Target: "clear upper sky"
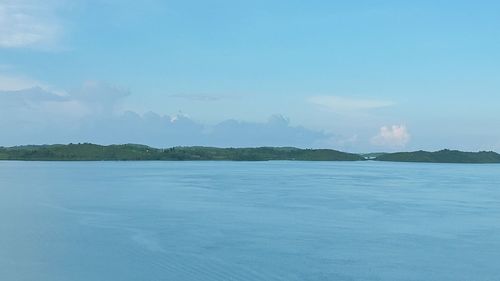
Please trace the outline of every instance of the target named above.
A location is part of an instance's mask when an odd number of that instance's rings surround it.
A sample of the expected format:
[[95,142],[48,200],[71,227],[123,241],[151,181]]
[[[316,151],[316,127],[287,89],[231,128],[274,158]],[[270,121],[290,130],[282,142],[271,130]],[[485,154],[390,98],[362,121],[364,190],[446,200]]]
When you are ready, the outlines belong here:
[[0,145],[90,141],[102,143],[140,142],[157,146],[188,145],[245,146],[270,145],[292,145],[304,147],[329,147],[352,151],[379,151],[453,148],[469,150],[500,150],[500,1],[239,1],[232,0],[206,1],[43,0],[0,0]]

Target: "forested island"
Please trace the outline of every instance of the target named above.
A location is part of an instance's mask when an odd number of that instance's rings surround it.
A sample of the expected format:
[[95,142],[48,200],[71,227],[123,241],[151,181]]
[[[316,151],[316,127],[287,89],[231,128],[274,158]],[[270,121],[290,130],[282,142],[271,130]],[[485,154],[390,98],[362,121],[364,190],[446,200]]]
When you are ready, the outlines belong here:
[[0,160],[49,161],[146,161],[150,160],[165,161],[194,161],[198,160],[227,161],[263,161],[280,160],[313,161],[365,161],[369,160],[378,161],[406,162],[441,163],[500,163],[500,154],[493,152],[465,152],[454,150],[444,150],[433,152],[422,151],[390,153],[378,153],[362,154],[348,153],[330,149],[303,149],[291,147],[228,148],[204,147],[200,146],[186,147],[176,147],[164,149],[160,149],[137,144],[110,145],[106,146],[88,143],[77,144],[35,145],[8,147],[0,147]]
[[347,153],[329,149],[301,149],[289,147],[232,148],[198,147],[176,147],[165,149],[158,149],[147,146],[134,144],[114,145],[105,146],[87,143],[82,144],[56,145],[26,146],[21,146],[6,148],[0,148],[0,160],[65,161],[107,161],[156,160],[174,161],[203,160],[252,161],[287,160],[310,161],[356,161],[365,160],[362,156],[357,154]]
[[408,152],[390,153],[382,154],[376,157],[375,160],[380,161],[403,162],[414,162],[437,163],[500,163],[500,154],[491,151],[471,152],[465,152],[445,149],[440,151],[432,152],[422,151]]

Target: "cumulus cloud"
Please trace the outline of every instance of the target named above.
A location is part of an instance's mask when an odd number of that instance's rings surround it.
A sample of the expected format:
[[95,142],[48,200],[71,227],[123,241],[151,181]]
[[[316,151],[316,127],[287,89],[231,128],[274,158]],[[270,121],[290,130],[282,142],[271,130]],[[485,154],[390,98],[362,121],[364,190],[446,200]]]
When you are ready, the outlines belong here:
[[16,91],[0,91],[0,145],[83,142],[92,142],[105,144],[118,143],[140,143],[158,147],[166,147],[182,145],[187,146],[197,145],[242,147],[247,146],[282,146],[317,147],[318,143],[325,143],[333,137],[331,134],[291,125],[289,119],[280,115],[271,116],[266,122],[249,122],[234,120],[227,120],[213,126],[209,126],[196,121],[183,114],[173,116],[163,115],[151,112],[142,115],[132,111],[123,111],[119,109],[120,101],[128,95],[128,91],[100,82],[87,82],[80,88],[60,95],[39,87],[35,87]]
[[0,3],[0,47],[5,48],[34,47],[32,46],[48,46],[54,43],[61,32],[61,27],[56,21],[55,11],[56,1],[52,0],[46,1],[24,0],[2,0]]
[[387,107],[395,105],[395,103],[391,101],[382,100],[366,99],[353,98],[337,96],[321,95],[310,97],[308,100],[310,103],[324,107],[334,111],[345,111],[360,110]]
[[371,140],[371,144],[378,146],[382,146],[390,148],[400,148],[405,147],[408,142],[409,142],[411,137],[408,131],[406,126],[402,125],[394,125],[390,126],[385,126],[381,127],[378,135],[374,136]]

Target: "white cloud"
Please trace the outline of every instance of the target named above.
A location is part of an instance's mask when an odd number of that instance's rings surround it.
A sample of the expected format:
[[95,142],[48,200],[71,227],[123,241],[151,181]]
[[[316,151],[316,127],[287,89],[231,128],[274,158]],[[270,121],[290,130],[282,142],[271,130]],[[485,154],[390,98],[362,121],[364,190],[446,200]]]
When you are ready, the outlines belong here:
[[337,96],[322,95],[318,96],[314,96],[308,99],[309,102],[314,104],[328,108],[335,111],[347,111],[369,109],[387,107],[395,105],[395,103],[391,101],[369,99],[353,98]]
[[0,48],[40,47],[47,47],[53,44],[61,32],[61,28],[56,19],[55,13],[56,1],[14,0],[0,0]]
[[411,137],[405,125],[394,125],[390,126],[385,126],[381,127],[378,135],[374,136],[371,140],[371,144],[378,146],[382,146],[390,148],[398,148],[405,147],[408,142],[409,142]]

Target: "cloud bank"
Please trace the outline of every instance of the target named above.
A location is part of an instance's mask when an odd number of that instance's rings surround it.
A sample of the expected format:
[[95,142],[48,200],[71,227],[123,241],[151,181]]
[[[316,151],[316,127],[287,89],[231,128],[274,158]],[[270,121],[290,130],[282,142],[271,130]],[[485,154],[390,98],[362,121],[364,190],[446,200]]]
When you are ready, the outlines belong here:
[[325,143],[333,137],[331,134],[307,129],[299,126],[292,126],[287,118],[280,115],[271,116],[266,122],[248,122],[233,120],[227,120],[213,126],[207,126],[181,114],[173,116],[163,115],[151,112],[142,115],[135,112],[122,110],[120,105],[123,98],[129,95],[128,91],[101,82],[87,82],[80,88],[61,95],[39,87],[10,91],[0,91],[0,145],[8,146],[22,144],[66,143],[73,142],[91,142],[103,144],[120,143],[139,143],[159,147],[166,147],[182,145],[189,146],[195,145],[244,147],[249,146],[282,146],[315,147]]

